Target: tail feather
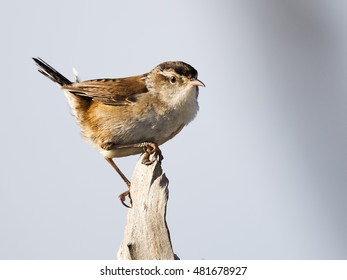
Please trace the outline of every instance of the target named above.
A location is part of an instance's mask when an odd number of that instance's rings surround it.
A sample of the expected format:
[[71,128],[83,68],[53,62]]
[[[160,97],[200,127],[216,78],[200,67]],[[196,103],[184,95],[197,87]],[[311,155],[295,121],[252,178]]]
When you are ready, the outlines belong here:
[[38,71],[47,77],[54,82],[59,84],[61,86],[72,84],[72,82],[61,74],[56,70],[40,58],[33,58],[33,59],[39,68],[38,67]]

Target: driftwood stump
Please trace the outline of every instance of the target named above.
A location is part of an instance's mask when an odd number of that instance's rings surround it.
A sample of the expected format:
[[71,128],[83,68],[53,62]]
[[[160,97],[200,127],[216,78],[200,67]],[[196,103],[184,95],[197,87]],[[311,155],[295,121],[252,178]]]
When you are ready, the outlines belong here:
[[161,167],[160,163],[156,161],[151,165],[145,165],[141,163],[142,157],[138,160],[131,181],[131,187],[130,191],[132,200],[132,207],[128,211],[124,233],[124,237],[117,255],[118,260],[166,260],[179,259],[174,253],[171,244],[170,235],[166,221],[166,213],[168,198],[168,186],[169,182]]

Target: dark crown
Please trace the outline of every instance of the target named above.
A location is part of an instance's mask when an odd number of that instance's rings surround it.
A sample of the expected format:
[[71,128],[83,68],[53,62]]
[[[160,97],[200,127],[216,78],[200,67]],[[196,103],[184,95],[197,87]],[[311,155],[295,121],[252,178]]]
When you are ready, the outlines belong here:
[[173,70],[179,75],[185,76],[189,78],[197,78],[198,73],[197,70],[190,65],[184,62],[180,61],[167,61],[169,62],[164,62],[158,65],[157,67],[161,70]]

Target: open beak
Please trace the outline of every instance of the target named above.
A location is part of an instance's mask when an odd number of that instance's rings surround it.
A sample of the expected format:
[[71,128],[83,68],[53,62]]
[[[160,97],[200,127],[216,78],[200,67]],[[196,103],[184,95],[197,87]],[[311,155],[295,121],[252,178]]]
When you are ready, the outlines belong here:
[[191,85],[196,86],[200,86],[205,87],[205,84],[201,81],[197,79],[192,79],[190,82]]

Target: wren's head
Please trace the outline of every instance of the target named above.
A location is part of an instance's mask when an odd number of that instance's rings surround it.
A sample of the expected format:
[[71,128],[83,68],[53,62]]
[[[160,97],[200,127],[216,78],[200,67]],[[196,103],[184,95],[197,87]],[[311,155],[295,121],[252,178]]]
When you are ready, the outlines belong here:
[[197,79],[198,73],[192,66],[186,63],[179,61],[171,61],[167,62],[164,62],[155,67],[149,74],[146,83],[148,88],[156,94],[160,94],[160,99],[164,101],[169,105],[175,106],[197,98],[198,94],[198,86],[205,86],[202,82]]

